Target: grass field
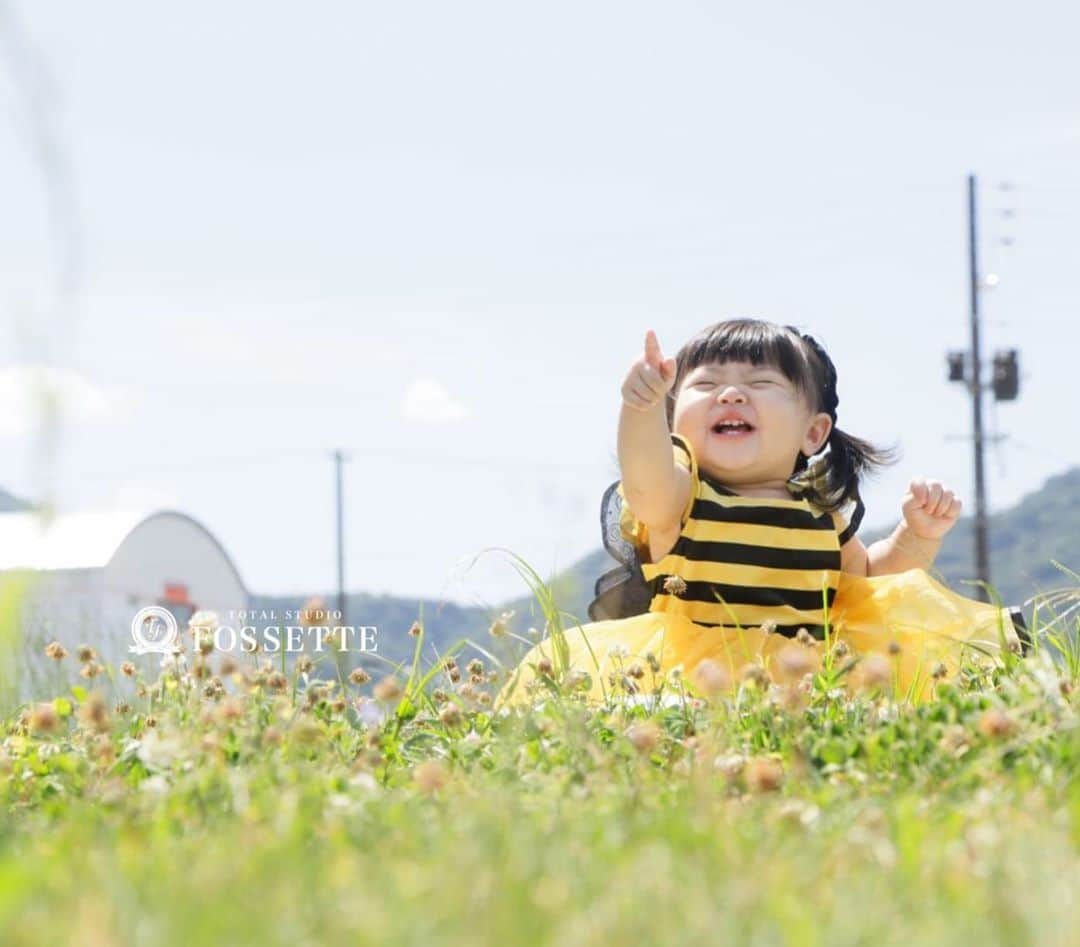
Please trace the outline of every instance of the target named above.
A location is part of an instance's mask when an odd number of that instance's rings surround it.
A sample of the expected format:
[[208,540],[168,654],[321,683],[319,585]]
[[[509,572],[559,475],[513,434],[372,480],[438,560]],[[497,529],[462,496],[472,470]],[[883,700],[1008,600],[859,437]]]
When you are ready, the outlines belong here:
[[1056,664],[1044,644],[1031,655],[970,662],[956,679],[939,681],[934,702],[912,706],[870,681],[848,688],[819,677],[763,686],[752,673],[706,699],[690,696],[681,678],[664,682],[664,703],[617,699],[607,706],[588,705],[553,677],[538,710],[498,713],[491,702],[506,673],[480,658],[407,668],[381,679],[316,680],[317,668],[282,668],[262,655],[185,654],[162,669],[104,668],[90,652],[52,655],[74,682],[66,695],[19,708],[4,724],[0,834],[0,940],[4,945],[381,944],[958,944],[1075,944],[1080,936],[1079,662],[1067,645]]

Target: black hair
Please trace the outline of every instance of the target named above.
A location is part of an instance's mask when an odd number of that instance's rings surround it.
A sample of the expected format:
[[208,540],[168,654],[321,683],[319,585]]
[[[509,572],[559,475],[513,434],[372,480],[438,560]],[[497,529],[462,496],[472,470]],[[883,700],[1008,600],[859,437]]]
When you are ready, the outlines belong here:
[[[741,361],[772,367],[783,373],[804,397],[814,413],[825,412],[832,420],[825,457],[825,477],[808,480],[806,496],[823,510],[834,511],[850,501],[858,501],[861,477],[879,467],[895,463],[898,458],[896,447],[882,448],[837,428],[837,373],[832,360],[818,341],[794,327],[753,319],[733,319],[715,323],[696,334],[677,352],[675,381],[667,397],[666,410],[669,429],[673,429],[675,402],[681,385],[689,373],[699,365]],[[809,459],[800,451],[791,475],[806,471]]]

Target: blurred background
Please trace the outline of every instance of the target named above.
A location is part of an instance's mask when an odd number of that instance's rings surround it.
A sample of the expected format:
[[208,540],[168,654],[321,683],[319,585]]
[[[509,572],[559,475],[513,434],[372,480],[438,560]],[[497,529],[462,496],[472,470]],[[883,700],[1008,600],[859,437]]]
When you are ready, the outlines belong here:
[[[178,510],[208,530],[253,601],[333,595],[337,581],[335,450],[340,451],[345,584],[358,603],[381,601],[407,627],[419,598],[495,612],[528,589],[503,557],[478,552],[507,546],[549,577],[590,557],[583,588],[600,568],[598,499],[617,474],[614,449],[621,380],[651,326],[669,355],[699,327],[745,314],[795,324],[819,336],[839,368],[840,426],[875,442],[900,445],[903,461],[866,485],[865,538],[894,527],[911,476],[940,477],[974,510],[970,398],[948,381],[946,355],[970,343],[967,174],[977,174],[983,353],[1019,351],[1019,397],[986,403],[988,507],[1014,559],[1037,569],[1080,549],[1057,511],[1075,510],[1080,485],[1075,370],[1080,343],[1080,76],[1075,47],[1080,11],[1054,2],[1030,3],[1020,18],[1006,5],[912,3],[890,10],[847,2],[807,6],[591,3],[254,4],[22,3],[0,2],[0,481],[10,509],[29,503],[62,513]],[[950,537],[951,578],[974,574],[968,526]],[[70,568],[105,568],[126,534],[107,543]],[[1043,513],[1015,519],[1020,502],[1037,494]]]

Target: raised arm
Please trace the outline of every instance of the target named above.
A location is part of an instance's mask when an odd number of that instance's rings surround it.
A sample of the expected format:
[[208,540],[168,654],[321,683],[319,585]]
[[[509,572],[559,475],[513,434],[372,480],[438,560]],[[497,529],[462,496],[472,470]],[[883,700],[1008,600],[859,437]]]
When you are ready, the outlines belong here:
[[890,536],[871,545],[868,550],[868,575],[892,574],[915,568],[929,569],[935,560],[944,536],[958,521],[962,503],[941,481],[916,478],[910,482],[902,507],[903,519]]
[[622,403],[618,431],[618,452],[624,496],[631,511],[638,520],[655,529],[666,529],[678,523],[689,498],[690,480],[688,472],[674,461],[665,405],[666,397],[674,382],[676,370],[675,359],[664,359],[655,333],[650,329],[646,334],[644,352],[632,365],[622,386]]

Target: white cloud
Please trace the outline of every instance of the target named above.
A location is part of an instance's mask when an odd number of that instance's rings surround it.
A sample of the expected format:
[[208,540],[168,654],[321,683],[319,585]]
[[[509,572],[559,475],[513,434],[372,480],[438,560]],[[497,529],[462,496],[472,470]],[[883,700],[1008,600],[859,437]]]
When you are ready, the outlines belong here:
[[76,372],[35,363],[23,363],[0,366],[0,436],[20,436],[36,432],[46,423],[58,422],[62,424],[113,422],[121,416],[123,407],[119,392],[99,386]]
[[466,410],[444,387],[441,383],[433,379],[416,379],[404,392],[400,406],[401,415],[406,421],[429,424],[453,423],[466,417]]

